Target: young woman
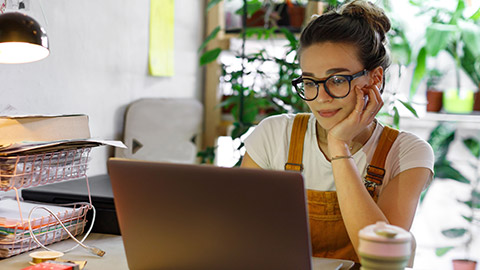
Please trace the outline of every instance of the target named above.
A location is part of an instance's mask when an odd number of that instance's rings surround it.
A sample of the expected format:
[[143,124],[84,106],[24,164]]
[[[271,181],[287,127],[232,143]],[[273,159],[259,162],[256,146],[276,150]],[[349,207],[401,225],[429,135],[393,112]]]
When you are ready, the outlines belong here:
[[[365,181],[366,173],[385,127],[376,121],[375,117],[383,105],[381,94],[384,86],[385,72],[389,65],[389,58],[386,46],[386,34],[390,28],[390,22],[383,10],[368,1],[351,1],[336,11],[330,11],[312,20],[301,34],[298,57],[302,73],[301,77],[292,82],[301,98],[305,100],[311,111],[306,127],[301,163],[298,167],[304,175],[307,192],[313,256],[326,257],[358,261],[358,231],[380,220],[410,230],[420,194],[430,181],[433,174],[433,151],[428,143],[409,132],[400,132],[383,158],[384,166],[374,172],[373,177],[384,174],[382,183],[373,185],[373,192],[366,189],[372,181]],[[262,121],[245,141],[246,149],[242,167],[282,170],[293,166],[288,164],[292,131],[295,115],[287,114],[268,118]]]

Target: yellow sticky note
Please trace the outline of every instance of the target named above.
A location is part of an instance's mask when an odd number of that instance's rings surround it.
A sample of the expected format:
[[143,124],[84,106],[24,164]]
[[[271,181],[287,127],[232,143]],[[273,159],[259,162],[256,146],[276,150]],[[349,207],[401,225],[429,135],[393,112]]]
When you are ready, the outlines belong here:
[[149,71],[152,76],[174,76],[174,0],[150,0],[150,26],[149,57]]

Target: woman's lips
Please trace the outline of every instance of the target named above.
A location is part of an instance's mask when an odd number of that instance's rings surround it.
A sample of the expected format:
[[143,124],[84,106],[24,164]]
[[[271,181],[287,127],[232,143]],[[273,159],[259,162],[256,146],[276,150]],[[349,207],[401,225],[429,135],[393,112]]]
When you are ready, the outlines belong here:
[[332,117],[337,114],[338,111],[340,111],[340,109],[336,109],[334,110],[321,110],[317,111],[320,116],[325,118],[329,118]]

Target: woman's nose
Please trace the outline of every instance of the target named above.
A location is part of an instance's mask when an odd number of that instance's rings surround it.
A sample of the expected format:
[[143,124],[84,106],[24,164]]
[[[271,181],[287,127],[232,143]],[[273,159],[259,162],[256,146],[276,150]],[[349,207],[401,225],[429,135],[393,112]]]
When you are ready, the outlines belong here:
[[334,99],[330,96],[327,92],[324,85],[320,84],[318,87],[318,94],[315,100],[316,101],[321,103],[328,102]]

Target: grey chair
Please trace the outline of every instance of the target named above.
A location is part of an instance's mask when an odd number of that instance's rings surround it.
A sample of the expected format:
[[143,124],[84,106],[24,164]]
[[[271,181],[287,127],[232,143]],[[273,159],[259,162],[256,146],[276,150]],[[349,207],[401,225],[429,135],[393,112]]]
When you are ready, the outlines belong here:
[[133,102],[127,109],[125,117],[124,130],[124,142],[128,148],[124,149],[117,148],[115,154],[116,157],[153,161],[183,163],[195,163],[197,147],[194,141],[198,134],[200,134],[203,115],[203,106],[198,100],[185,98],[147,98]]

